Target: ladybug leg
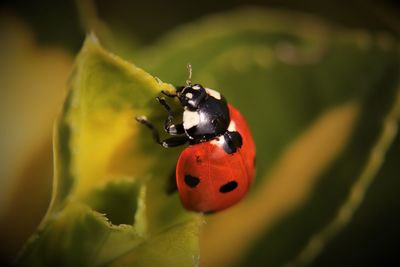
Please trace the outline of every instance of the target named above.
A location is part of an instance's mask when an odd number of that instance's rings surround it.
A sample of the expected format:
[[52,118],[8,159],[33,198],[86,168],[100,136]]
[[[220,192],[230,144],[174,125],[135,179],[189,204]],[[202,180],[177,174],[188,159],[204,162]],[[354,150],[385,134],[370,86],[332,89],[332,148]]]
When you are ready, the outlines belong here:
[[155,142],[159,144],[163,144],[162,143],[160,140],[159,133],[158,131],[152,123],[144,116],[140,116],[135,118],[138,122],[144,125],[152,131],[152,135]]
[[180,136],[176,136],[166,139],[163,141],[161,143],[162,146],[167,148],[179,146],[184,144],[188,142],[189,140],[189,139],[186,135],[182,135]]
[[239,132],[235,131],[226,131],[224,134],[224,141],[223,148],[226,153],[231,154],[235,153],[237,150],[237,149],[241,147],[243,142],[242,138]]
[[146,117],[142,116],[138,117],[136,117],[136,120],[140,123],[144,125],[152,131],[153,138],[156,143],[161,145],[166,148],[179,146],[184,144],[189,141],[189,138],[185,135],[180,136],[176,136],[166,139],[162,141],[160,139],[159,133],[157,129],[155,127]]
[[184,131],[183,124],[169,124],[165,123],[164,126],[165,131],[169,134],[172,135],[177,135],[186,133]]
[[170,107],[166,102],[164,98],[156,97],[157,101],[168,111],[168,115],[164,123],[164,129],[168,134],[173,135],[177,135],[186,133],[184,131],[183,124],[173,124],[172,122],[173,118],[172,111]]
[[177,94],[175,93],[171,93],[167,91],[163,91],[165,90],[161,91],[161,93],[168,97],[174,98],[172,97],[177,97]]
[[173,97],[178,97],[178,93],[179,93],[186,87],[184,86],[177,86],[176,88],[175,86],[176,92],[177,93],[173,93],[166,91],[162,90],[161,93],[168,97],[175,98]]

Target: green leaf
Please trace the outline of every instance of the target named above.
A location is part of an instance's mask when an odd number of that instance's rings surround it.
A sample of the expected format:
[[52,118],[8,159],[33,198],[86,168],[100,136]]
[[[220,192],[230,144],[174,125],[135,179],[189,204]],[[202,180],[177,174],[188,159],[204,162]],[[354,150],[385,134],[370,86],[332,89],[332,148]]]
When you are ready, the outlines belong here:
[[[147,243],[140,246],[136,249],[126,255],[121,257],[112,264],[113,267],[132,266],[193,266],[198,266],[200,257],[197,253],[195,255],[193,252],[198,250],[198,245],[197,238],[199,233],[198,231],[199,227],[198,222],[187,222],[170,229],[168,229],[159,235],[152,238]],[[175,257],[170,257],[172,253]],[[169,243],[169,246],[164,245]]]
[[[171,85],[163,83],[136,66],[112,54],[101,47],[94,35],[89,35],[78,57],[70,83],[70,92],[59,120],[55,134],[55,181],[51,206],[38,232],[27,245],[18,261],[19,266],[102,266],[111,264],[118,266],[124,262],[118,263],[122,255],[137,255],[138,266],[152,266],[161,259],[152,257],[154,246],[170,252],[162,257],[164,264],[179,262],[187,266],[193,263],[192,256],[198,258],[197,232],[199,221],[198,215],[189,213],[182,208],[177,195],[167,195],[166,191],[169,175],[176,160],[177,150],[167,151],[154,144],[148,131],[134,120],[135,116],[144,115],[157,119],[162,114],[151,114],[153,99],[162,90],[172,90]],[[179,247],[174,243],[179,239]],[[185,246],[185,253],[180,249]]]

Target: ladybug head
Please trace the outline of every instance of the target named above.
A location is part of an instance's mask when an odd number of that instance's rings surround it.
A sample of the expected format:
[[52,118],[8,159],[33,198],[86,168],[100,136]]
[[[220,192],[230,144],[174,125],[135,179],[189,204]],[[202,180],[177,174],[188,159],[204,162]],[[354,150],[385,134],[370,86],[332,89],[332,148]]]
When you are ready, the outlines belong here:
[[177,95],[183,107],[187,107],[190,110],[196,110],[201,102],[205,99],[207,95],[206,91],[201,85],[197,84],[193,85],[189,85],[184,87],[177,88]]

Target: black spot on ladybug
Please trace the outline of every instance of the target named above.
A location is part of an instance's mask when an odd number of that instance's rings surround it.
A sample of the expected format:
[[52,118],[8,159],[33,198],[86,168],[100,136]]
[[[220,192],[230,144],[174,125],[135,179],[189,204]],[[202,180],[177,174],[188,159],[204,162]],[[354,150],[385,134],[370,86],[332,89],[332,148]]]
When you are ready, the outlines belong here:
[[237,188],[238,184],[236,181],[231,181],[227,183],[220,187],[219,191],[222,193],[227,193],[232,191]]
[[192,188],[194,188],[200,183],[200,179],[194,176],[189,175],[185,175],[184,180],[186,184],[187,185]]

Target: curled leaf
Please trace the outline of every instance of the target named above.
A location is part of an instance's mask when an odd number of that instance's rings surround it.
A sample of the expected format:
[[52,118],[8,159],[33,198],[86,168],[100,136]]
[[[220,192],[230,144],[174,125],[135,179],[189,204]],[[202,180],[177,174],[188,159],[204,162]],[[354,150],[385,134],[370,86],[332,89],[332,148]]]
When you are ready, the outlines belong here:
[[[27,245],[19,260],[19,266],[33,265],[42,266],[102,266],[112,264],[119,267],[119,258],[125,255],[142,255],[137,266],[152,266],[161,259],[152,256],[153,247],[147,244],[154,243],[160,249],[169,251],[161,260],[166,264],[177,261],[192,263],[192,257],[182,258],[182,246],[187,250],[184,254],[198,257],[197,230],[199,223],[196,215],[185,212],[181,206],[176,195],[167,195],[166,188],[170,167],[160,172],[160,158],[171,155],[161,166],[172,166],[177,151],[173,152],[166,151],[153,143],[147,130],[134,120],[135,116],[141,115],[156,116],[150,113],[150,103],[161,90],[172,90],[171,85],[160,82],[140,68],[112,54],[101,47],[94,35],[89,35],[78,57],[70,83],[70,92],[55,130],[55,181],[52,204],[38,232]],[[176,236],[180,238],[180,246],[175,245]]]

